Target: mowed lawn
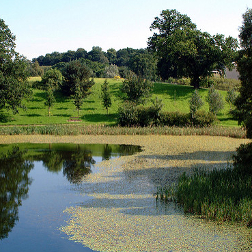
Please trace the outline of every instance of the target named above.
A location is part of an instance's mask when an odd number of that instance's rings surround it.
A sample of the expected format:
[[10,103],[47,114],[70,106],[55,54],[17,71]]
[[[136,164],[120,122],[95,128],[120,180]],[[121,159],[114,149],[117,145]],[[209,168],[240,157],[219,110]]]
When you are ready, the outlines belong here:
[[[95,84],[91,89],[91,94],[85,99],[80,111],[80,116],[81,122],[71,122],[68,120],[72,117],[77,117],[78,113],[73,103],[73,99],[64,97],[58,92],[56,95],[56,102],[52,108],[50,118],[48,115],[48,108],[44,105],[46,97],[45,91],[33,89],[33,94],[31,98],[24,102],[28,110],[19,109],[19,114],[13,115],[12,112],[4,109],[0,111],[0,125],[11,125],[44,124],[60,124],[73,123],[96,124],[103,124],[114,125],[117,121],[117,113],[118,109],[123,103],[120,90],[123,80],[108,79],[112,102],[112,105],[109,109],[109,115],[102,104],[101,91],[101,86],[105,79],[101,78],[95,78]],[[163,101],[163,111],[177,111],[189,113],[189,101],[194,90],[193,87],[176,85],[165,83],[155,83],[154,86],[151,99],[157,97]],[[229,104],[225,102],[225,107],[217,116],[219,121],[216,123],[225,126],[238,126],[237,121],[232,120],[228,113],[230,108]],[[205,103],[202,109],[209,110],[206,100],[207,94],[208,93],[207,89],[200,89],[199,92]],[[225,101],[227,91],[219,91]],[[38,78],[31,78],[30,81],[38,80]],[[146,105],[150,105],[151,101],[148,101]]]

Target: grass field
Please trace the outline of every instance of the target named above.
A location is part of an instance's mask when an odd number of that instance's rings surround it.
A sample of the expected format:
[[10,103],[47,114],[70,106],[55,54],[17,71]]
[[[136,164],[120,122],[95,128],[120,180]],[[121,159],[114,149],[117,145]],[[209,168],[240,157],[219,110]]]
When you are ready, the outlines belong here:
[[[81,122],[69,122],[70,117],[77,117],[78,114],[72,99],[64,97],[59,93],[56,94],[56,102],[51,109],[51,117],[48,116],[48,109],[44,104],[46,96],[44,91],[36,89],[33,89],[33,95],[30,100],[24,102],[27,108],[26,112],[20,108],[19,114],[13,115],[12,112],[4,109],[0,111],[0,125],[27,125],[50,124],[67,124],[74,123],[95,124],[116,125],[117,112],[122,103],[120,88],[122,84],[122,80],[108,79],[112,102],[112,105],[109,109],[109,114],[107,115],[106,109],[102,106],[101,91],[101,86],[105,79],[100,78],[95,80],[95,85],[91,88],[92,94],[86,98],[80,112],[80,116]],[[194,89],[189,86],[183,86],[164,83],[155,83],[152,93],[152,99],[156,97],[163,100],[163,111],[172,111],[189,112],[189,101]],[[232,120],[229,115],[229,105],[225,102],[225,107],[217,116],[218,120],[217,124],[224,126],[238,126],[237,121]],[[205,102],[207,94],[207,89],[200,89],[199,92]],[[226,91],[219,91],[224,99],[226,95]],[[208,110],[208,105],[206,101],[202,109]],[[36,77],[34,78],[30,78],[30,81],[36,81],[41,79]]]

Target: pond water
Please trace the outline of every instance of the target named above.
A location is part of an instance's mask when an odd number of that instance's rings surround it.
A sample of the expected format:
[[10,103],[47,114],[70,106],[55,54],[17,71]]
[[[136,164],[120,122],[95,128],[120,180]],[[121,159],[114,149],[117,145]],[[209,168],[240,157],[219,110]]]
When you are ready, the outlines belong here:
[[0,145],[0,152],[3,156],[0,160],[0,232],[0,251],[8,252],[17,251],[49,251],[94,251],[82,245],[69,240],[66,235],[59,230],[59,228],[69,216],[62,212],[68,207],[80,205],[91,197],[81,194],[80,190],[85,182],[85,178],[90,174],[99,172],[94,165],[104,160],[112,159],[119,156],[132,154],[140,150],[139,146],[116,145],[85,145],[63,144],[21,144],[17,145]]
[[5,157],[0,160],[0,180],[1,196],[0,207],[1,211],[0,222],[0,251],[10,252],[15,251],[78,251],[82,252],[89,251],[206,251],[251,251],[252,243],[252,234],[248,229],[235,225],[218,225],[183,213],[182,209],[172,203],[166,204],[156,201],[153,195],[157,186],[170,181],[174,182],[179,174],[192,165],[204,163],[209,170],[212,163],[223,168],[225,163],[232,156],[232,152],[227,151],[221,152],[197,151],[177,154],[173,145],[171,152],[175,155],[157,156],[146,156],[141,153],[131,159],[125,156],[141,151],[140,147],[124,145],[86,145],[64,144],[19,144],[17,149],[11,145],[0,145],[0,151]]

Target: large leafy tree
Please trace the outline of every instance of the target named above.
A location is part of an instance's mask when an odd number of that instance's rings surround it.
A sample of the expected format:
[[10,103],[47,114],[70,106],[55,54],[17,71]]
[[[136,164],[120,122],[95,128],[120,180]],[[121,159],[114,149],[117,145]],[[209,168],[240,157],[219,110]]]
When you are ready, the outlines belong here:
[[237,114],[238,120],[240,124],[244,124],[247,130],[247,136],[252,139],[252,69],[252,13],[252,9],[248,9],[244,15],[243,13],[243,23],[240,29],[240,36],[239,34],[241,49],[239,53],[238,65],[238,69],[240,76],[241,84],[240,93],[235,103],[237,108]]
[[196,26],[187,15],[181,14],[175,10],[163,10],[160,18],[156,17],[150,28],[152,30],[158,30],[158,33],[154,32],[153,36],[148,39],[148,48],[156,53],[159,57],[158,68],[160,76],[164,79],[168,79],[168,77],[191,77],[191,83],[195,88],[199,88],[201,79],[211,75],[213,70],[217,70],[223,73],[226,67],[231,67],[231,64],[234,59],[236,51],[238,45],[237,40],[230,37],[226,38],[222,35],[211,36],[210,34],[197,30]]
[[7,25],[5,24],[4,20],[0,19],[0,108],[4,107],[12,110],[14,113],[18,113],[18,108],[23,107],[22,103],[22,99],[27,96],[30,92],[29,91],[27,79],[28,77],[28,69],[27,60],[23,57],[18,54],[15,50],[15,36],[11,32]]
[[76,61],[72,61],[66,65],[66,66],[63,72],[64,82],[63,80],[62,90],[66,95],[71,96],[74,98],[74,103],[78,111],[78,117],[79,115],[79,111],[83,103],[83,101],[90,93],[90,88],[94,85],[94,81],[90,78],[91,76],[91,72],[89,68],[84,64],[77,60]]

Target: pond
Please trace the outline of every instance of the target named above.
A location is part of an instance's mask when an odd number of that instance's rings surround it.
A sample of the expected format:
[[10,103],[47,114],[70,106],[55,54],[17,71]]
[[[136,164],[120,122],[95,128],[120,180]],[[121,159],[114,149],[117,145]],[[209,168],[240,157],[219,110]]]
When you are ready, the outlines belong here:
[[80,244],[68,240],[66,236],[58,229],[68,217],[63,211],[68,207],[80,205],[92,197],[84,195],[82,191],[85,179],[90,174],[99,172],[94,165],[104,160],[107,160],[124,155],[129,155],[141,150],[139,146],[119,145],[93,145],[57,144],[20,144],[16,145],[0,145],[0,152],[3,156],[0,160],[0,187],[1,191],[0,200],[0,251],[63,251],[93,251]]
[[[1,160],[1,179],[7,179],[6,185],[1,186],[2,190],[9,186],[15,190],[13,196],[9,191],[5,195],[9,202],[6,206],[2,206],[0,251],[116,251],[251,251],[252,243],[252,232],[248,229],[235,225],[224,224],[220,225],[185,214],[181,208],[173,203],[165,204],[156,201],[153,195],[157,186],[175,182],[177,178],[183,171],[190,172],[192,167],[205,166],[208,170],[214,166],[221,169],[227,165],[226,161],[232,157],[234,148],[240,141],[225,138],[167,137],[155,137],[155,143],[152,138],[141,138],[134,143],[150,142],[141,153],[141,147],[129,145],[102,145],[50,144],[36,145],[18,144],[21,155],[17,149],[15,155],[18,159],[11,159],[12,164],[8,161]],[[2,145],[1,153],[6,153],[13,149],[12,145]],[[13,170],[13,166],[20,167],[20,171]],[[8,225],[2,221],[3,217],[8,220]],[[4,163],[8,166],[6,170],[2,169]],[[17,176],[17,181],[8,178]],[[23,153],[25,149],[29,150]]]

